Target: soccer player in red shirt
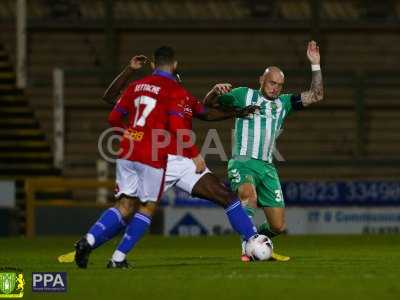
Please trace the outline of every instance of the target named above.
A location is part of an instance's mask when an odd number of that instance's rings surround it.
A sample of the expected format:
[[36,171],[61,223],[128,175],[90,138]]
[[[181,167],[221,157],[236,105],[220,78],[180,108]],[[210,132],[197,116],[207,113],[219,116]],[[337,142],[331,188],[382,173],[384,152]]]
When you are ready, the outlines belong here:
[[[159,198],[163,190],[164,177],[168,154],[173,154],[168,156],[168,165],[173,167],[166,184],[176,184],[193,195],[208,199],[224,207],[228,218],[234,230],[247,240],[257,233],[255,227],[247,216],[236,196],[221,184],[217,177],[208,170],[196,146],[183,138],[184,133],[192,129],[192,118],[194,114],[203,119],[214,119],[232,117],[236,114],[247,114],[255,109],[245,109],[239,112],[223,112],[212,109],[207,109],[179,84],[173,74],[177,66],[173,49],[168,46],[157,49],[154,56],[156,69],[153,74],[130,84],[110,114],[109,121],[112,126],[125,129],[123,138],[120,144],[122,150],[116,166],[117,188],[116,196],[119,201],[116,206],[105,211],[98,221],[91,227],[87,235],[76,244],[75,260],[78,267],[86,268],[91,250],[99,246],[126,227],[126,233],[107,266],[111,268],[127,268],[126,254],[130,251],[148,229]],[[122,120],[124,116],[130,117],[128,126]],[[207,96],[213,97],[218,95],[212,91]]]

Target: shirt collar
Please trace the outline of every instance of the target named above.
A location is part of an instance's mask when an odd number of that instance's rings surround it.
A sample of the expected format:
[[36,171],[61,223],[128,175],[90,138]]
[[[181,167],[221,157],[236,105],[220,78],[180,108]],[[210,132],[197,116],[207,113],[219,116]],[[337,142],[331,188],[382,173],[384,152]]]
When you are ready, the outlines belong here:
[[170,72],[159,70],[160,69],[155,69],[153,73],[153,75],[156,75],[164,77],[170,79],[174,81],[176,81],[176,77],[172,74]]

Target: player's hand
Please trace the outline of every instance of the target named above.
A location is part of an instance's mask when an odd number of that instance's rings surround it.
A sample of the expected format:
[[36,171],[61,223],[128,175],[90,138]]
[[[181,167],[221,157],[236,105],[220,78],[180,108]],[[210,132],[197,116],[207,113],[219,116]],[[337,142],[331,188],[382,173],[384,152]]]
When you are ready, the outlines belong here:
[[132,58],[129,63],[129,67],[133,70],[137,70],[142,68],[149,60],[148,59],[145,55],[137,55]]
[[230,92],[232,88],[232,85],[229,83],[217,83],[213,88],[213,92],[219,96],[223,95]]
[[316,42],[315,41],[311,41],[308,43],[307,52],[307,56],[311,64],[316,65],[320,64],[320,57],[319,48]]
[[250,115],[257,113],[259,113],[260,109],[260,106],[254,105],[250,105],[240,109],[236,109],[235,114],[236,117],[239,118],[244,118],[249,116]]
[[193,158],[192,159],[196,167],[196,173],[199,174],[203,173],[206,169],[206,164],[201,154],[200,154]]

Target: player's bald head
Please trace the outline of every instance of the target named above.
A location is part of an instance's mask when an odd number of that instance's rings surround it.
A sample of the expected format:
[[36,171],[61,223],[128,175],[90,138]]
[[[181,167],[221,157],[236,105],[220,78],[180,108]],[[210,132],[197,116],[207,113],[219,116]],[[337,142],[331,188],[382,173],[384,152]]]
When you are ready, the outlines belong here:
[[275,66],[270,66],[266,68],[263,74],[263,76],[281,76],[283,80],[285,76],[284,75],[283,71],[279,68]]

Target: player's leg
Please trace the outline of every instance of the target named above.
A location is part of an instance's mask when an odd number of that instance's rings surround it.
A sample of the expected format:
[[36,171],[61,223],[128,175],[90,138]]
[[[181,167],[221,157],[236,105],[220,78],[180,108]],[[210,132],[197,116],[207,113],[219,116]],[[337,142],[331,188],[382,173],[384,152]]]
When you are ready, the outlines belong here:
[[284,232],[286,228],[285,219],[285,210],[284,208],[272,207],[264,207],[263,209],[267,222],[264,223],[259,226],[259,233],[267,236],[270,238],[272,238]]
[[182,174],[177,184],[177,186],[190,193],[194,196],[209,200],[223,207],[230,223],[233,229],[243,237],[246,241],[257,233],[255,227],[250,219],[244,211],[237,196],[233,193],[213,174],[208,169],[201,174],[196,174],[194,163],[189,159],[181,157],[181,164],[185,168],[181,168]]
[[[168,155],[168,160],[166,169],[165,173],[164,186],[164,191],[162,192],[166,192],[169,188],[175,186],[182,176],[183,169],[184,171],[186,167],[183,161],[183,157],[178,156],[174,155]],[[181,188],[186,191],[186,188],[182,187]]]
[[256,203],[257,199],[257,194],[256,187],[258,175],[251,167],[251,160],[242,161],[231,159],[228,164],[228,178],[230,182],[232,189],[236,192],[244,207],[249,208],[247,211],[249,216],[253,217],[256,209],[251,209],[250,203]]
[[120,213],[125,223],[129,223],[132,217],[136,211],[138,211],[140,204],[139,199],[136,197],[130,197],[122,196],[121,198],[117,200],[114,206]]
[[[250,209],[250,203],[257,203],[257,194],[255,185],[251,182],[245,182],[245,181],[237,188],[237,193],[244,207],[249,207]],[[249,214],[252,218],[254,214],[254,210],[249,210]],[[253,177],[248,177],[248,181],[249,180],[253,181]]]
[[[249,161],[242,161],[231,159],[228,164],[228,176],[232,189],[237,193],[245,211],[247,215],[251,218],[254,216],[256,209],[248,204],[251,203],[256,203],[257,199],[256,184],[257,174],[250,168]],[[241,240],[241,260],[245,262],[251,261],[250,259],[245,253],[245,241]]]
[[[258,199],[258,206],[262,207],[267,221],[259,226],[259,233],[272,238],[284,232],[285,230],[285,208],[284,200],[278,175],[273,165],[269,165],[265,167],[265,171],[257,187]],[[287,261],[291,258],[289,257],[278,254],[274,251],[272,258],[279,261]]]
[[271,165],[267,165],[259,183],[257,187],[258,195],[258,205],[263,208],[266,219],[266,222],[261,225],[259,229],[261,230],[260,233],[272,238],[284,232],[285,228],[285,213],[284,209],[285,205],[279,178],[277,173],[275,167]]
[[[267,236],[272,238],[284,232],[286,227],[285,220],[285,209],[277,207],[264,207],[263,210],[267,221],[259,226],[259,233]],[[286,261],[291,260],[289,256],[279,254],[275,251],[273,251],[271,259],[278,261]]]
[[107,266],[109,268],[127,268],[129,265],[126,260],[127,255],[148,230],[151,224],[151,219],[157,207],[157,203],[161,195],[163,190],[164,174],[164,170],[155,168],[136,162],[134,167],[139,177],[137,195],[141,203],[138,210],[129,223],[127,227],[124,235]]
[[137,174],[132,168],[132,162],[125,160],[117,160],[116,171],[117,190],[115,195],[118,200],[115,206],[104,211],[100,217],[91,227],[85,236],[80,239],[75,245],[75,261],[78,267],[83,268],[87,267],[90,252],[118,234],[125,228],[130,217],[134,213],[135,207],[135,201],[137,186]]
[[[255,207],[250,206],[250,203],[256,203],[257,201],[257,194],[255,185],[252,183],[254,178],[249,176],[248,178],[247,176],[247,180],[252,181],[248,182],[244,181],[243,184],[239,185],[238,190],[237,188],[237,193],[244,209],[247,215],[252,219],[254,215],[256,211]],[[246,255],[245,251],[245,247],[246,245],[245,241],[241,240],[242,251],[241,256],[241,260],[245,262],[251,261],[250,260],[250,258]]]
[[117,202],[114,206],[104,211],[100,217],[92,226],[89,230],[85,237],[92,249],[95,249],[114,237],[123,230],[126,226],[129,215],[132,215],[134,208],[134,198],[122,196]]

